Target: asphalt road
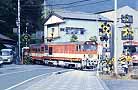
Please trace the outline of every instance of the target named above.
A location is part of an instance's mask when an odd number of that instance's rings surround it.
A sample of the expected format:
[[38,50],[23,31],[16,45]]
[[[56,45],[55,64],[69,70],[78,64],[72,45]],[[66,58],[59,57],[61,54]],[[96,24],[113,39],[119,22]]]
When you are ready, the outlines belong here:
[[[49,76],[51,74],[53,73],[51,72],[58,72],[56,71],[66,70],[62,68],[49,67],[40,65],[6,65],[2,68],[0,68],[0,90],[16,90],[14,89],[18,87],[15,86],[20,86],[21,82],[23,85],[23,83],[27,83],[32,81],[35,82],[32,80],[37,80],[37,81],[42,78],[38,76],[42,76],[40,75],[44,76],[42,75]],[[19,90],[18,88],[17,90]]]

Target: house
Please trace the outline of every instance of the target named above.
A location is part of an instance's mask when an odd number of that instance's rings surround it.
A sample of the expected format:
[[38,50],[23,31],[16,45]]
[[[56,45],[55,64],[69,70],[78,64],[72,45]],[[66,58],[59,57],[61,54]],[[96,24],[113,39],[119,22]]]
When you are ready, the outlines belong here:
[[0,49],[4,48],[7,47],[5,48],[10,48],[14,46],[12,45],[16,45],[16,41],[2,34],[0,34],[0,42],[1,40],[0,45]]
[[[117,11],[117,36],[118,34],[117,38],[117,42],[116,40],[118,46],[117,47],[117,58],[122,54],[123,50],[123,42],[126,42],[128,40],[127,37],[123,37],[123,32],[125,31],[123,31],[126,26],[129,26],[129,30],[132,30],[133,31],[132,38],[129,38],[134,41],[138,41],[138,12],[137,10],[132,8],[128,6],[123,6],[125,7],[118,8]],[[108,18],[109,19],[113,21],[114,21],[114,19],[115,11],[111,11],[107,12],[99,13],[101,15]],[[130,17],[128,18],[128,22],[127,23],[123,21],[125,20],[122,18],[126,16]]]
[[[98,42],[100,43],[99,28],[101,28],[101,24],[106,23],[110,24],[110,28],[113,32],[113,26],[112,28],[113,21],[100,15],[88,13],[78,12],[64,11],[60,11],[56,12],[57,11],[50,13],[46,19],[45,23],[44,24],[44,41],[45,43],[52,42],[70,42],[73,35],[75,35],[76,38],[77,36],[77,41],[89,41],[92,36],[96,36],[98,38]],[[106,47],[110,48],[109,52],[111,51],[111,47],[113,43],[112,40],[114,38],[110,38],[110,40],[104,42],[100,42],[104,44],[105,44]],[[106,27],[105,29],[107,29]]]
[[70,41],[71,37],[73,34],[77,36],[78,37],[78,41],[83,41],[90,40],[88,39],[92,36],[98,36],[99,34],[99,25],[104,22],[108,22],[110,23],[114,22],[100,15],[96,15],[87,13],[77,12],[68,12],[70,11],[66,12],[60,11],[58,12],[54,12],[49,15],[48,16],[46,19],[44,26],[44,35],[45,43],[50,40],[53,39],[52,42],[65,42]]

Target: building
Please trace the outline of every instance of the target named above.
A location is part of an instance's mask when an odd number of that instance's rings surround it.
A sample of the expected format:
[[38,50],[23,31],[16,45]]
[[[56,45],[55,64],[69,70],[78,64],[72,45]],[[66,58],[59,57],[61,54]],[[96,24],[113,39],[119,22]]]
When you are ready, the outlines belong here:
[[[99,43],[103,43],[105,47],[110,49],[109,52],[113,51],[112,49],[111,51],[111,46],[113,46],[113,41],[111,37],[109,39],[111,40],[103,41],[101,42],[99,37],[99,28],[104,28],[100,26],[104,23],[105,23],[110,25],[110,32],[112,32],[111,30],[113,30],[112,25],[113,21],[100,15],[93,14],[87,13],[78,12],[62,11],[58,11],[60,12],[56,12],[50,13],[46,19],[44,26],[44,41],[45,43],[52,42],[70,42],[73,35],[75,35],[77,37],[77,41],[86,41],[90,40],[91,37],[96,36],[98,39]],[[106,26],[105,29],[107,29]]]
[[51,13],[46,19],[46,21],[44,25],[44,34],[45,42],[50,39],[53,38],[53,41],[51,42],[65,42],[70,41],[70,39],[72,35],[73,34],[74,34],[78,37],[78,41],[83,41],[90,40],[88,39],[92,36],[98,36],[99,34],[99,28],[101,23],[106,22],[112,23],[112,21],[100,15],[89,14],[87,13],[75,12],[77,13],[71,12],[53,12],[55,13]]
[[[117,13],[117,33],[118,37],[117,38],[117,42],[118,46],[117,47],[117,56],[118,56],[117,58],[121,55],[124,50],[123,47],[123,42],[125,42],[129,40],[136,41],[138,41],[138,12],[137,10],[132,8],[128,6],[123,6],[125,7],[118,8]],[[108,18],[109,19],[113,21],[114,21],[114,17],[115,13],[114,11],[110,11],[108,12],[104,12],[99,14],[101,15]],[[132,35],[133,36],[124,35],[126,31],[125,30],[125,29],[133,32]]]

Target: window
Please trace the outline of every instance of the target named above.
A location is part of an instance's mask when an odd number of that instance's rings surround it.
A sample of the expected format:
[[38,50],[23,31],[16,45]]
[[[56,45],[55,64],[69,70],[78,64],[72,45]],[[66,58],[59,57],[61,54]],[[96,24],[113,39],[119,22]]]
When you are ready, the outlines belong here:
[[84,44],[83,46],[83,50],[96,50],[97,48],[97,46],[96,45]]
[[49,47],[49,55],[52,55],[53,51],[52,47]]
[[81,50],[81,45],[76,45],[76,51],[77,51]]
[[68,34],[78,34],[83,35],[84,34],[86,30],[83,28],[71,27],[68,27],[64,28],[60,28],[60,31],[65,31],[67,35]]
[[80,34],[83,35],[84,34],[84,30],[80,30]]
[[52,32],[54,32],[55,28],[52,28]]
[[46,44],[45,46],[45,50],[47,51],[48,50],[48,46]]
[[44,51],[44,47],[41,47],[41,51]]
[[60,31],[64,31],[64,28],[60,28]]
[[37,48],[37,52],[40,52],[40,48]]

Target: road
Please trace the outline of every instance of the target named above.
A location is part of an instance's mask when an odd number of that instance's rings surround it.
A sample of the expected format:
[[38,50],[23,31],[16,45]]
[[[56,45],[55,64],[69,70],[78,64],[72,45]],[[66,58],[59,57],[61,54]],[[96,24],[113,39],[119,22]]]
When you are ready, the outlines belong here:
[[6,65],[2,68],[0,68],[0,90],[16,90],[14,89],[17,85],[18,87],[21,83],[22,85],[25,80],[25,83],[29,83],[28,82],[33,80],[34,79],[38,79],[36,80],[42,79],[39,77],[46,76],[44,77],[48,76],[54,72],[60,71],[62,70],[66,70],[62,68],[49,67],[40,65]]
[[56,90],[54,89],[59,90],[117,90],[137,90],[138,87],[137,82],[138,84],[138,80],[101,80],[100,78],[96,77],[96,72],[94,71],[81,71],[69,69],[59,68],[55,67],[51,67],[40,65],[17,65],[11,64],[13,65],[4,65],[4,67],[2,68],[0,68],[0,90]]
[[[95,76],[95,72],[91,71],[84,71],[72,70],[72,71],[56,74],[54,74],[50,76],[48,77],[50,78],[43,78],[43,79],[39,81],[34,84],[31,85],[24,89],[21,90],[110,90],[105,86],[103,85],[102,81]],[[21,89],[20,87],[18,90]]]
[[[54,89],[58,88],[58,90],[78,90],[109,90],[104,88],[106,87],[102,85],[104,84],[95,76],[97,74],[93,71],[81,71],[70,69],[61,68],[44,66],[42,65],[17,65],[11,64],[13,65],[4,65],[4,67],[2,68],[0,68],[0,90],[49,90],[56,90]],[[38,89],[35,88],[37,87]]]

